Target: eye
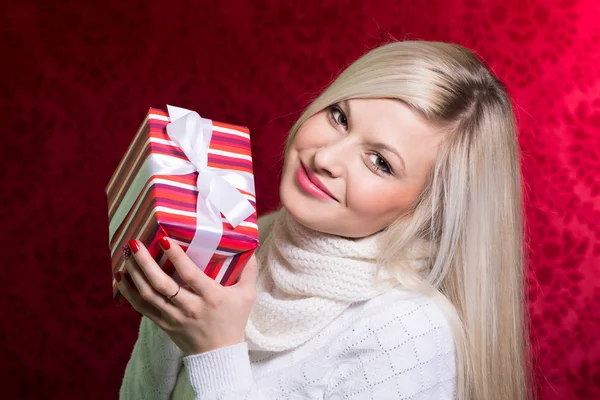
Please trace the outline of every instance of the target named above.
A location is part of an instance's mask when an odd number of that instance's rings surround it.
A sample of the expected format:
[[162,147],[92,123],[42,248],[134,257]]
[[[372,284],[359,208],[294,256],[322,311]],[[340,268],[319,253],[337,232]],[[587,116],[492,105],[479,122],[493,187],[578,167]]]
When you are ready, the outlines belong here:
[[335,104],[328,107],[327,112],[328,117],[337,125],[341,125],[344,129],[348,129],[348,121],[346,116],[342,109],[336,104]]
[[369,162],[371,163],[373,168],[378,172],[388,175],[392,175],[392,171],[390,166],[386,160],[378,154],[377,153],[373,153],[368,155]]

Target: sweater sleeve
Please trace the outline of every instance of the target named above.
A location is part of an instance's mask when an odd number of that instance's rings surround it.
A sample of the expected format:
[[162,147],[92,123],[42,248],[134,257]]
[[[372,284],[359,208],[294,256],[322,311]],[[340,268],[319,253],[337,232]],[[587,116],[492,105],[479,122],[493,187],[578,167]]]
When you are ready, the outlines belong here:
[[247,343],[237,344],[204,353],[185,357],[184,364],[188,374],[189,381],[197,399],[237,399],[241,398],[258,399],[266,399],[271,398],[265,393],[261,393],[254,381],[249,360]]
[[138,338],[136,342],[130,359],[127,365],[120,392],[120,399],[169,399],[174,388],[179,372],[182,367],[183,353],[162,330],[146,317],[142,317]]
[[342,399],[364,400],[409,398],[415,400],[453,400],[455,396],[455,371],[453,341],[450,329],[440,316],[439,311],[426,304],[411,303],[401,310],[392,310],[373,319],[364,320],[348,329],[331,344],[300,362],[292,364],[270,376],[261,376],[257,382],[253,377],[246,343],[184,358],[184,362],[195,399],[216,400],[229,400],[238,399],[257,400],[281,398]]

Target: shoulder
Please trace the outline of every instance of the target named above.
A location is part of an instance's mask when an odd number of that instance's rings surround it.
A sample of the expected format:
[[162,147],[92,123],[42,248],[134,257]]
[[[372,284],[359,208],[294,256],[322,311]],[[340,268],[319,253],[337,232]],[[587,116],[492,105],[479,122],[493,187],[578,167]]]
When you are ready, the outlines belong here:
[[393,289],[360,305],[361,318],[357,323],[356,327],[364,327],[369,326],[371,330],[375,327],[382,329],[390,328],[399,329],[411,337],[422,336],[434,331],[438,332],[452,339],[452,331],[448,319],[442,309],[434,299],[423,294],[399,289]]
[[349,318],[345,331],[336,345],[338,367],[332,378],[332,389],[338,393],[342,393],[350,398],[356,387],[348,386],[345,382],[361,382],[361,390],[370,390],[385,380],[393,382],[396,388],[402,387],[400,394],[406,397],[436,393],[433,398],[452,398],[455,385],[456,371],[453,334],[448,320],[441,309],[434,300],[424,295],[400,290],[393,290],[351,308],[345,317]]
[[431,353],[431,357],[453,354],[454,350],[454,339],[449,320],[442,309],[434,299],[423,294],[397,289],[393,289],[366,302],[354,305],[348,311],[346,324],[347,340],[354,340],[360,342],[366,342],[373,341],[385,348],[389,346],[397,348],[407,343],[411,344],[415,352]]
[[257,222],[259,231],[259,240],[262,244],[266,239],[269,234],[273,226],[275,220],[281,211],[282,210],[276,210],[276,211],[262,215],[263,216],[259,217]]

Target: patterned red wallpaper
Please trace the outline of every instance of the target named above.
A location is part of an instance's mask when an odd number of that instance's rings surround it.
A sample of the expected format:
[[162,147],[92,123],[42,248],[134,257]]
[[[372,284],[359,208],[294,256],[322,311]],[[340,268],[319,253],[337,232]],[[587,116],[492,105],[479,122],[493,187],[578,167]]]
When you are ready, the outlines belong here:
[[280,156],[285,134],[304,106],[345,66],[368,49],[393,38],[453,41],[474,49],[508,85],[518,111],[526,184],[531,273],[528,287],[536,372],[541,399],[600,399],[600,5],[597,0],[431,0],[427,1],[355,0],[286,2],[273,0],[188,1],[21,1],[4,2],[0,5],[1,103],[3,127],[0,137],[0,215],[5,261],[0,271],[0,376],[3,398],[115,398],[124,368],[135,339],[139,318],[132,310],[112,305],[104,187],[149,106],[162,107],[167,103],[198,110],[203,116],[251,128],[260,213],[276,207]]

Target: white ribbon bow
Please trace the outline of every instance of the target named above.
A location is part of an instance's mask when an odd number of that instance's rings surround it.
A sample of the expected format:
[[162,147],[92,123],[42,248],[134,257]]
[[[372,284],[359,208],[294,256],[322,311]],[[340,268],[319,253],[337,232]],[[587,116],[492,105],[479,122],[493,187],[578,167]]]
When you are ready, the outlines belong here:
[[173,157],[169,157],[155,173],[169,175],[187,174],[198,171],[197,186],[199,192],[196,211],[197,223],[196,232],[187,250],[188,255],[202,270],[208,264],[222,237],[222,223],[220,213],[224,215],[227,221],[235,227],[256,211],[250,202],[239,192],[237,188],[255,194],[253,177],[250,173],[208,167],[208,152],[212,134],[212,121],[200,117],[198,113],[182,108],[167,105],[170,121],[166,128],[169,136],[185,154],[189,161]]

